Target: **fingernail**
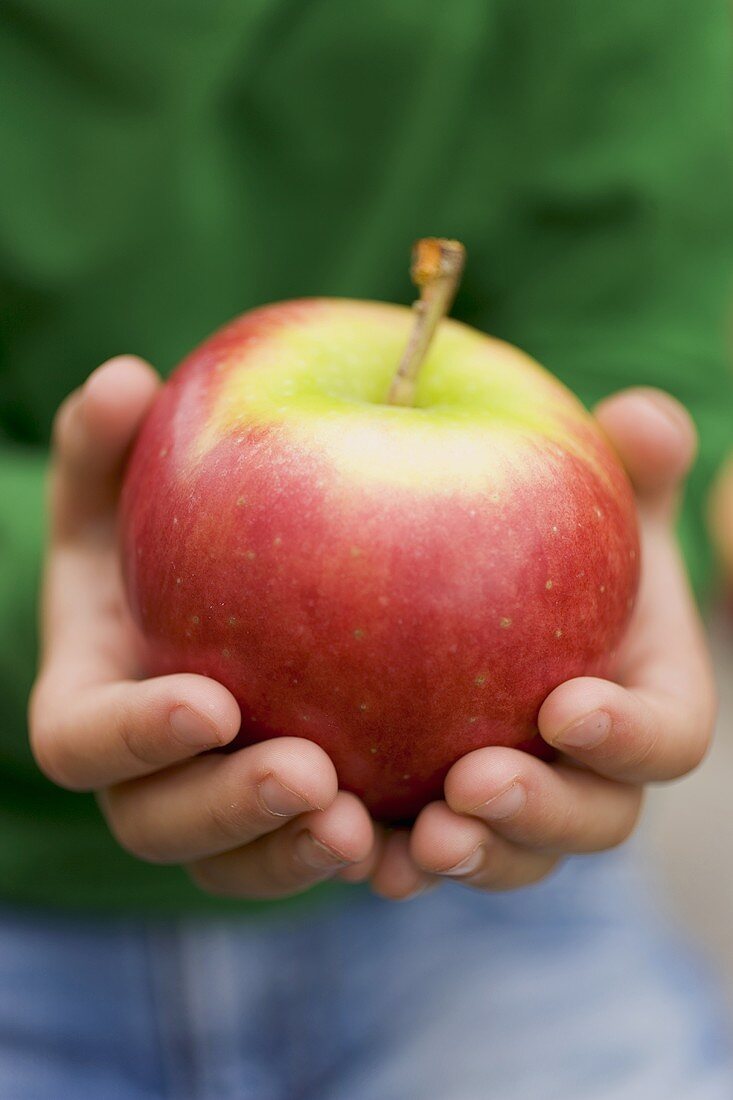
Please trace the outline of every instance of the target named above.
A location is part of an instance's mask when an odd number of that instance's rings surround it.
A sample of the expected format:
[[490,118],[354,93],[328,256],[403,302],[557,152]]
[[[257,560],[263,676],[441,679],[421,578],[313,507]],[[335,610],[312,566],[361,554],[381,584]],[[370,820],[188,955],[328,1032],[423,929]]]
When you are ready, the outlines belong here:
[[492,820],[501,820],[510,818],[517,814],[525,805],[527,798],[525,789],[519,782],[515,781],[507,788],[477,808],[481,815]]
[[668,423],[672,423],[677,428],[689,429],[689,417],[676,401],[664,392],[656,390],[646,390],[643,395],[650,407]]
[[466,857],[461,861],[439,873],[443,875],[458,877],[466,876],[471,874],[477,870],[483,861],[485,849],[482,842]]
[[282,817],[290,817],[316,808],[304,797],[288,788],[272,775],[269,775],[259,784],[258,793],[261,804],[268,813]]
[[559,747],[590,749],[602,743],[610,733],[612,726],[611,716],[605,711],[599,710],[585,716],[576,722],[570,725],[554,738],[553,743]]
[[169,717],[169,723],[174,736],[185,745],[201,749],[218,745],[222,743],[220,734],[215,724],[208,718],[183,703],[173,708]]
[[318,840],[309,831],[304,831],[297,836],[294,842],[294,846],[297,857],[307,866],[316,870],[329,870],[346,865],[351,862]]

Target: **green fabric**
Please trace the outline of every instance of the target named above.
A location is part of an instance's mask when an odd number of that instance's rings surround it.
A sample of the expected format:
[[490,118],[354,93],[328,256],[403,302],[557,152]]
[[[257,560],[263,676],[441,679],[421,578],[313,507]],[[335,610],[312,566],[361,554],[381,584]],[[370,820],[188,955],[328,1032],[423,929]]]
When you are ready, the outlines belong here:
[[34,664],[34,593],[40,560],[43,460],[53,411],[65,394],[108,355],[135,350],[167,373],[183,353],[229,317],[261,302],[313,293],[409,301],[406,261],[411,240],[426,233],[458,236],[469,246],[469,266],[454,314],[518,343],[546,363],[590,402],[628,383],[656,383],[679,395],[697,416],[703,447],[683,523],[684,542],[698,591],[703,591],[711,566],[700,519],[704,488],[733,433],[724,330],[732,263],[730,103],[731,41],[727,0],[619,0],[609,5],[560,0],[384,0],[361,4],[332,0],[125,0],[5,0],[0,9],[0,430],[5,441],[0,466],[0,681],[3,701],[0,740],[0,894],[12,901],[151,909],[222,908],[195,890],[180,870],[146,866],[122,853],[109,836],[91,798],[57,791],[37,774],[25,745],[24,710]]

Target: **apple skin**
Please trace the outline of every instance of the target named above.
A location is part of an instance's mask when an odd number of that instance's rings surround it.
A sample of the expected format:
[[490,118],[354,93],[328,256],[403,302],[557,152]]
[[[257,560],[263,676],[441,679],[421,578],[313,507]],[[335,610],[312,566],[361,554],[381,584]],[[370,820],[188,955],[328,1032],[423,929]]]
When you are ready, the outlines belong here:
[[635,503],[626,475],[597,425],[567,389],[519,350],[451,320],[442,322],[420,374],[415,408],[380,405],[413,320],[406,307],[336,299],[306,299],[259,308],[230,323],[190,354],[164,386],[139,435],[126,472],[120,518],[123,575],[148,674],[188,671],[208,675],[230,688],[242,710],[238,746],[285,734],[304,737],[324,747],[336,765],[341,786],[358,794],[379,821],[408,821],[441,793],[445,773],[459,757],[483,745],[518,746],[542,752],[536,722],[540,705],[557,684],[580,675],[607,675],[633,608],[640,568]]

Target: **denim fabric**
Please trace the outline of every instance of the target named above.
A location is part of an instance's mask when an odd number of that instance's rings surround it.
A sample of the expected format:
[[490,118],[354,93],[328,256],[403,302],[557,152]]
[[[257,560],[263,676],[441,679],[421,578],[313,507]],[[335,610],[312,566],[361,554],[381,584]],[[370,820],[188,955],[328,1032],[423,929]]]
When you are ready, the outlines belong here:
[[272,921],[162,921],[78,918],[38,912],[0,911],[0,1098],[8,1100],[408,1100],[732,1100],[733,1084],[727,1027],[712,981],[700,961],[661,919],[645,897],[642,878],[628,855],[614,854],[570,861],[546,883],[515,893],[488,897],[451,884],[407,904],[386,903],[358,890],[346,907]]

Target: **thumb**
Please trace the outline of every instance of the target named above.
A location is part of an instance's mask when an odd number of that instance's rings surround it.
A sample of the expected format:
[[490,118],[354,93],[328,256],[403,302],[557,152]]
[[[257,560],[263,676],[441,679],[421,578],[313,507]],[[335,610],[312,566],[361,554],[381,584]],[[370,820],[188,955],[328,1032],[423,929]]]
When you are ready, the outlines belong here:
[[124,459],[144,417],[151,405],[159,385],[159,378],[148,364],[134,356],[119,356],[108,361],[93,372],[82,387],[71,394],[60,407],[54,423],[51,475],[51,507],[53,531],[57,538],[74,537],[86,528],[110,517],[116,506]]
[[595,415],[619,456],[633,485],[641,513],[668,520],[672,519],[683,482],[695,457],[697,442],[696,428],[689,414],[679,402],[661,390],[640,387],[624,391],[602,401],[595,409]]

